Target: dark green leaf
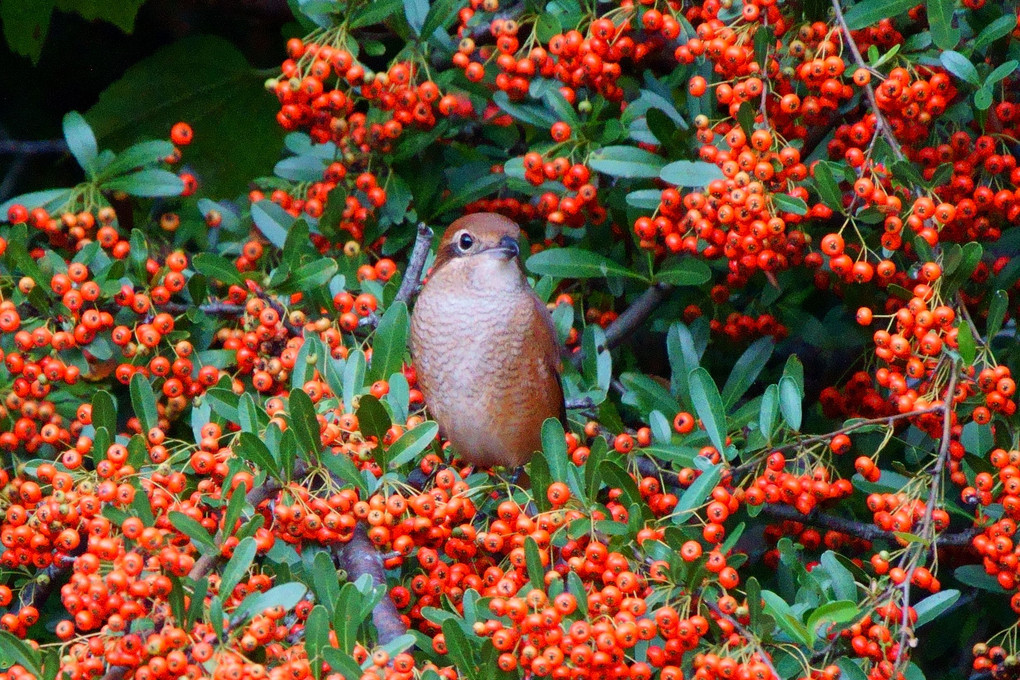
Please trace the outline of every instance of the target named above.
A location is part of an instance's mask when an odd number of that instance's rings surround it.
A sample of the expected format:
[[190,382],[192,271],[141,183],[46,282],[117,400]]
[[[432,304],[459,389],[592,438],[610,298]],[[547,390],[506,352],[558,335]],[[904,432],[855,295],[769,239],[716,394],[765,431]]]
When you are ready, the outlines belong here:
[[539,275],[546,275],[562,278],[578,279],[611,276],[621,276],[646,280],[643,276],[603,255],[573,247],[551,248],[536,253],[528,258],[526,264],[528,270]]
[[535,540],[531,536],[525,537],[525,547],[526,567],[530,582],[532,587],[544,591],[545,589],[545,582],[544,580],[545,570],[542,564],[539,548]]
[[218,549],[212,537],[200,523],[189,516],[182,513],[173,511],[169,513],[172,526],[179,531],[190,538],[197,549],[203,554],[215,554]]
[[789,604],[774,592],[764,590],[761,594],[765,604],[765,612],[774,617],[781,629],[789,635],[792,640],[799,643],[808,648],[812,646],[814,637],[811,633],[795,614]]
[[174,147],[169,141],[161,140],[153,140],[136,144],[116,155],[113,161],[104,167],[97,175],[98,180],[110,178],[140,167],[157,163],[173,153]]
[[117,415],[115,402],[109,392],[102,390],[98,390],[94,395],[92,399],[92,424],[97,429],[104,428],[109,432],[117,432]]
[[425,17],[421,27],[420,36],[426,39],[432,37],[436,30],[445,24],[456,14],[455,9],[456,5],[460,4],[460,0],[433,0]]
[[140,422],[145,433],[158,425],[158,414],[155,395],[148,379],[140,373],[135,373],[130,382],[130,392],[133,409]]
[[342,397],[346,414],[353,412],[356,398],[364,389],[366,362],[364,353],[359,350],[351,351],[345,363],[342,378]]
[[857,587],[852,574],[836,557],[834,552],[830,550],[823,553],[820,560],[821,564],[831,579],[833,591],[838,599],[843,600],[856,601],[857,593]]
[[851,30],[861,30],[883,19],[903,14],[908,10],[920,3],[916,0],[865,0],[856,4],[845,13],[844,18],[847,25]]
[[295,389],[290,392],[289,399],[289,404],[291,419],[291,428],[294,433],[297,442],[302,452],[317,457],[321,449],[321,441],[320,430],[316,415],[315,407],[310,397],[303,390]]
[[397,439],[387,450],[388,463],[391,468],[397,467],[413,460],[427,448],[435,439],[438,434],[438,424],[433,421],[426,421],[406,432]]
[[824,623],[845,623],[859,617],[861,613],[859,607],[855,601],[847,600],[840,600],[825,603],[816,608],[809,617],[806,624],[808,631],[825,638],[825,631],[818,632],[819,626]]
[[409,323],[406,303],[398,301],[389,306],[378,323],[374,336],[372,357],[368,372],[368,379],[373,381],[387,378],[392,374],[401,370],[409,331]]
[[417,36],[422,36],[422,29],[426,16],[429,11],[429,0],[403,0],[404,12],[408,23]]
[[[115,149],[127,147],[140,139],[164,139],[174,123],[187,120],[195,130],[194,141],[186,148],[187,163],[201,179],[203,190],[218,196],[234,195],[246,190],[253,168],[271,167],[278,158],[283,132],[274,118],[280,104],[264,88],[265,75],[250,67],[241,51],[226,39],[206,34],[183,39],[158,51],[128,68],[122,77],[102,92],[97,103],[85,114],[103,145]],[[113,7],[140,4],[139,0],[128,2],[96,2],[97,6]],[[240,124],[224,125],[223,121],[244,121]]]
[[1008,305],[1008,296],[1005,290],[997,290],[993,295],[989,305],[986,329],[988,343],[998,334],[1003,322]]
[[254,559],[257,550],[254,538],[246,537],[235,546],[233,554],[224,567],[221,576],[220,592],[228,596],[246,574]]
[[739,124],[747,137],[753,135],[756,112],[754,106],[748,101],[743,101],[738,108],[737,119]]
[[211,280],[217,280],[229,285],[244,285],[244,280],[236,266],[224,257],[220,255],[208,252],[204,252],[195,254],[192,260],[192,266]]
[[674,522],[681,523],[688,519],[687,515],[701,507],[720,481],[722,474],[721,466],[716,465],[704,471],[681,495],[673,512],[674,516]]
[[387,431],[392,424],[388,414],[379,399],[369,393],[361,396],[356,413],[361,433],[366,437],[374,437],[381,443]]
[[843,211],[842,195],[834,176],[830,161],[819,161],[813,167],[813,174],[821,200],[830,208],[837,211]]
[[288,290],[303,291],[313,290],[324,287],[331,280],[338,270],[337,262],[331,258],[321,258],[315,261],[304,264],[292,272],[288,281]]
[[916,603],[914,607],[917,617],[914,627],[916,629],[934,620],[941,614],[950,608],[959,598],[961,594],[960,590],[951,589],[947,589],[934,594]]
[[675,161],[662,168],[659,176],[664,182],[683,187],[704,187],[713,181],[725,178],[720,168],[714,164],[701,161]]
[[699,286],[709,281],[712,275],[711,270],[705,261],[692,257],[675,261],[657,272],[655,276],[656,280],[676,286]]
[[629,206],[645,210],[654,210],[659,207],[661,200],[661,191],[656,189],[643,189],[630,192],[626,196],[626,201]]
[[34,649],[25,641],[6,631],[0,631],[0,652],[3,658],[21,665],[28,671],[38,678],[42,678],[41,659],[38,651]]
[[1015,72],[1020,64],[1017,60],[1009,60],[995,68],[988,76],[985,80],[983,87],[989,89],[1000,81],[1004,79]]
[[280,477],[280,466],[270,451],[265,442],[253,433],[249,432],[240,432],[239,437],[239,447],[237,452],[241,458],[253,464],[257,471],[261,470],[274,477]]
[[805,201],[799,198],[780,193],[777,193],[772,196],[777,210],[801,216],[807,214],[808,207]]
[[725,405],[716,385],[706,369],[699,367],[691,371],[688,378],[690,387],[691,397],[696,412],[716,449],[724,456],[726,451],[727,422]]
[[726,407],[731,407],[749,389],[763,369],[771,356],[775,346],[774,342],[771,338],[765,337],[757,340],[748,347],[734,365],[722,391],[722,399]]
[[976,340],[969,325],[965,323],[960,325],[957,339],[959,352],[965,366],[969,367],[973,365],[976,357]]
[[541,431],[541,438],[544,457],[548,465],[552,481],[567,482],[569,463],[564,428],[557,418],[547,418],[543,423]]
[[595,171],[612,176],[627,178],[651,178],[658,177],[660,173],[666,170],[665,159],[646,150],[634,146],[621,145],[603,147],[589,156],[588,165]]
[[321,674],[321,665],[320,661],[323,650],[329,646],[330,621],[328,613],[321,603],[312,608],[305,622],[305,644],[313,672],[317,679]]
[[626,507],[641,502],[641,496],[636,484],[630,474],[618,463],[614,460],[610,459],[605,459],[600,466],[600,472],[606,484],[613,488],[619,488],[623,493],[623,502]]
[[1016,28],[1017,24],[1015,15],[1011,13],[1000,17],[989,24],[983,29],[974,41],[972,47],[976,52],[990,45],[996,41],[1008,35]]

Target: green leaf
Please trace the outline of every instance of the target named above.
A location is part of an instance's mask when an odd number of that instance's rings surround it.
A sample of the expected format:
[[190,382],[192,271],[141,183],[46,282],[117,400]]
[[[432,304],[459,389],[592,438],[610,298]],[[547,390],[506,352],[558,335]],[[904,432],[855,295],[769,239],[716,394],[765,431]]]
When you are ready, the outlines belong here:
[[765,612],[775,618],[778,626],[795,642],[799,643],[805,647],[811,648],[814,637],[803,623],[797,617],[788,603],[782,597],[771,591],[765,590],[760,594],[765,602]]
[[693,512],[704,505],[706,500],[722,478],[722,465],[714,465],[702,473],[681,495],[673,512],[674,516],[674,522],[679,523],[686,521],[688,513]]
[[525,547],[526,567],[531,585],[534,588],[545,591],[545,582],[544,580],[545,570],[542,565],[540,552],[537,543],[530,535],[525,538]]
[[458,671],[463,674],[470,680],[476,680],[479,676],[480,670],[475,656],[474,649],[457,620],[453,619],[448,619],[443,622],[442,627],[450,660]]
[[952,25],[954,12],[956,4],[955,0],[927,0],[925,4],[932,38],[936,46],[944,50],[951,50],[960,42],[961,31]]
[[135,373],[130,382],[130,391],[132,404],[135,415],[139,418],[144,434],[158,425],[158,414],[155,395],[148,379],[140,373]]
[[291,419],[291,427],[294,432],[298,444],[303,452],[317,457],[321,449],[321,435],[314,404],[308,394],[299,389],[295,389],[290,392],[289,399],[289,404]]
[[317,679],[321,674],[321,663],[319,663],[323,650],[329,646],[330,618],[325,608],[321,603],[312,608],[305,622],[305,643],[308,657],[311,662],[313,672]]
[[184,183],[177,175],[170,171],[159,169],[144,169],[133,173],[112,178],[103,182],[100,187],[106,191],[122,191],[130,195],[138,197],[159,197],[180,196],[184,190]]
[[202,273],[211,280],[217,280],[229,285],[244,285],[244,279],[234,264],[221,255],[209,252],[202,252],[194,255],[192,259],[192,265],[195,270]]
[[[600,465],[600,472],[606,484],[612,488],[619,488],[623,493],[623,503],[626,508],[636,504],[641,503],[641,496],[637,486],[630,474],[617,462],[611,459],[604,459]],[[535,495],[544,497],[544,493]]]
[[359,350],[355,350],[349,354],[345,364],[342,379],[342,397],[346,413],[353,413],[355,398],[363,391],[364,385],[366,363],[364,353]]
[[610,176],[626,178],[656,178],[667,167],[662,157],[635,146],[621,145],[603,147],[590,155],[587,163],[593,170]]
[[939,56],[941,62],[946,69],[959,78],[976,87],[981,85],[977,70],[971,61],[965,56],[957,51],[947,50],[942,52]]
[[544,107],[512,102],[504,91],[500,90],[493,95],[492,100],[497,106],[518,121],[532,125],[538,128],[550,129],[558,120],[556,115]]
[[257,592],[249,595],[240,603],[232,615],[232,620],[239,622],[247,621],[253,615],[273,607],[280,606],[287,612],[303,599],[308,589],[304,584],[293,582],[276,586],[262,593]]
[[626,201],[627,205],[644,210],[656,210],[660,205],[662,191],[655,189],[642,189],[629,192],[626,196]]
[[693,405],[707,432],[712,443],[721,454],[725,456],[727,428],[725,405],[716,385],[710,374],[701,366],[691,371],[688,378]]
[[242,459],[251,463],[256,467],[256,471],[261,470],[275,477],[280,477],[280,467],[264,441],[251,432],[241,432],[238,437],[239,446],[237,452]]
[[989,305],[986,327],[987,339],[990,343],[1000,330],[1007,310],[1008,302],[1008,296],[1005,290],[996,290]]
[[133,145],[120,153],[107,165],[101,169],[96,178],[101,181],[141,167],[158,163],[173,153],[174,147],[171,142],[163,140],[151,140]]
[[958,567],[953,571],[953,576],[964,584],[982,590],[1000,594],[1004,594],[1007,592],[999,583],[996,577],[986,572],[982,565],[972,564]]
[[[552,482],[551,475],[548,463],[544,456],[533,456],[528,467],[528,471],[532,482],[532,488],[537,489],[547,489]],[[551,504],[547,497],[546,492],[534,493],[533,501],[540,511],[544,512],[550,509]]]
[[976,357],[976,341],[968,323],[961,323],[958,330],[958,347],[961,358],[966,366],[968,367],[973,365]]
[[404,12],[408,23],[417,36],[422,36],[422,29],[426,16],[429,11],[429,0],[403,0]]
[[551,248],[538,252],[527,259],[526,268],[533,273],[563,278],[579,279],[612,276],[620,276],[645,280],[643,276],[603,255],[573,247]]
[[825,631],[819,632],[818,627],[824,623],[844,623],[859,617],[861,612],[856,602],[851,600],[840,600],[825,603],[816,608],[809,617],[806,623],[807,630],[823,638],[827,637]]
[[95,429],[104,428],[109,432],[117,432],[117,414],[115,401],[108,391],[100,390],[94,394],[92,401],[92,423]]
[[326,286],[339,269],[337,262],[331,258],[321,258],[303,265],[292,272],[287,282],[287,290],[304,291],[312,290]]
[[869,676],[863,670],[860,665],[849,656],[840,656],[835,661],[836,665],[842,670],[841,676],[842,680],[869,680]]
[[675,261],[657,272],[655,276],[657,281],[677,286],[699,286],[709,281],[712,276],[711,269],[703,260],[691,257]]
[[840,600],[856,601],[857,587],[852,574],[837,558],[833,551],[827,550],[821,557],[820,561],[822,566],[831,579],[833,591]]
[[398,301],[388,307],[379,322],[375,331],[372,348],[372,357],[368,372],[368,379],[373,381],[383,379],[401,370],[409,331],[409,321],[406,303]]
[[381,444],[386,432],[392,424],[389,416],[379,399],[369,393],[361,396],[356,413],[361,433],[366,437],[375,437]]
[[543,454],[549,468],[552,481],[568,482],[568,470],[569,462],[563,425],[555,418],[548,418],[542,423],[541,436]]
[[844,15],[845,22],[850,30],[861,30],[885,18],[904,14],[910,9],[921,3],[916,0],[867,0],[859,2],[849,9]]
[[801,216],[807,214],[808,208],[806,202],[802,199],[781,193],[777,193],[772,196],[777,211],[781,211]]
[[349,28],[353,29],[384,22],[401,9],[402,4],[401,0],[376,0],[377,1],[365,5],[350,21]]
[[941,614],[950,608],[959,598],[961,594],[960,590],[951,589],[947,589],[934,594],[922,600],[914,605],[914,609],[917,615],[917,619],[914,625],[915,629],[920,627],[934,620]]
[[256,203],[251,206],[251,216],[256,226],[269,241],[278,248],[283,249],[286,241],[288,230],[295,220],[283,208],[269,200],[265,199]]
[[454,10],[456,5],[460,4],[460,0],[433,0],[425,17],[420,30],[420,36],[426,39],[430,38],[438,29],[449,21],[456,13]]
[[179,531],[190,538],[192,542],[201,554],[214,554],[219,551],[212,537],[200,523],[189,516],[179,512],[171,511],[169,514],[172,526]]
[[713,181],[725,178],[720,168],[712,163],[700,161],[675,161],[662,168],[659,174],[660,179],[675,186],[688,187],[704,187]]
[[65,114],[63,121],[63,132],[68,148],[88,177],[93,177],[96,169],[96,162],[99,156],[97,141],[92,129],[81,114],[73,110]]
[[395,468],[413,460],[427,448],[437,438],[439,427],[435,421],[425,421],[400,436],[387,450],[387,456],[390,468]]
[[604,394],[608,392],[612,376],[612,356],[606,343],[605,332],[600,326],[593,324],[586,327],[582,335],[582,371],[589,384],[594,386]]
[[794,379],[788,376],[784,376],[779,383],[779,407],[785,421],[794,431],[799,431],[802,423],[802,394]]
[[221,576],[220,594],[228,596],[245,575],[254,560],[257,550],[254,538],[246,537],[235,546],[233,554],[224,567]]
[[1003,79],[1016,72],[1020,62],[1014,59],[1001,64],[992,71],[985,80],[983,87],[989,89]]
[[771,356],[775,346],[774,341],[768,336],[757,340],[748,347],[734,365],[722,391],[722,399],[726,407],[731,407],[749,389],[763,369]]
[[6,631],[0,631],[0,652],[4,659],[17,663],[38,678],[42,678],[43,674],[39,652],[31,647],[27,642]]
[[[128,68],[122,77],[104,90],[97,103],[85,115],[100,141],[107,148],[124,148],[142,139],[164,139],[174,123],[187,120],[195,132],[195,139],[187,148],[187,163],[202,180],[203,190],[214,196],[232,196],[246,190],[254,168],[272,167],[277,159],[284,134],[274,118],[280,104],[275,97],[267,96],[264,86],[265,75],[250,67],[241,51],[225,39],[207,35],[186,38],[159,50]],[[109,7],[140,5],[141,0],[126,2],[104,2],[94,4]],[[243,121],[243,124],[224,124],[224,121]]]
[[356,486],[365,494],[370,493],[370,489],[358,469],[350,458],[346,454],[342,453],[334,454],[328,453],[320,457],[320,462],[333,474],[348,484],[352,484]]

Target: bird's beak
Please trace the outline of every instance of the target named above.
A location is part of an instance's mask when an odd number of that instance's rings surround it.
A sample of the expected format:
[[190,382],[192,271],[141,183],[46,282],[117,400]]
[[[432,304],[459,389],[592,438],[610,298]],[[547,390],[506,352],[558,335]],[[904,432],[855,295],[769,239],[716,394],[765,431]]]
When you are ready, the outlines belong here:
[[498,245],[489,249],[495,254],[497,254],[508,260],[517,257],[519,254],[520,250],[518,242],[509,236],[502,236],[498,244]]

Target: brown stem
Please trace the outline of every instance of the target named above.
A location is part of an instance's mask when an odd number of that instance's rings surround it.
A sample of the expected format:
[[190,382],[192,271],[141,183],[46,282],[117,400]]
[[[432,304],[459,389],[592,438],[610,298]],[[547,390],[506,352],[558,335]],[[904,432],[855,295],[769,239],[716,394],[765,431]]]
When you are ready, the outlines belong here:
[[[864,86],[864,91],[876,119],[876,125],[890,146],[897,159],[903,159],[904,155],[900,145],[886,119],[879,109],[874,90],[869,83]],[[844,40],[852,55],[855,62],[859,68],[868,68],[852,36],[841,9],[840,0],[832,0],[836,20],[840,27]]]

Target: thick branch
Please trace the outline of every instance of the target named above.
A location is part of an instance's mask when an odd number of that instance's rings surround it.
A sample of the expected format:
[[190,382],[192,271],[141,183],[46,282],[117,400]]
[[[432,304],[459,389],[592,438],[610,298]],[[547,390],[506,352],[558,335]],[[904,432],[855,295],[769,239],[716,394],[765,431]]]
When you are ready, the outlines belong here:
[[415,293],[420,281],[426,260],[430,249],[433,236],[432,230],[423,223],[419,223],[415,242],[400,286],[394,300],[407,303]]
[[[375,586],[386,586],[386,577],[382,557],[367,535],[364,525],[359,522],[350,541],[335,548],[335,554],[341,568],[348,572],[350,580],[354,581],[364,574],[370,574]],[[406,633],[407,629],[388,591],[373,609],[372,613],[373,623],[376,629],[378,644],[385,645]]]

